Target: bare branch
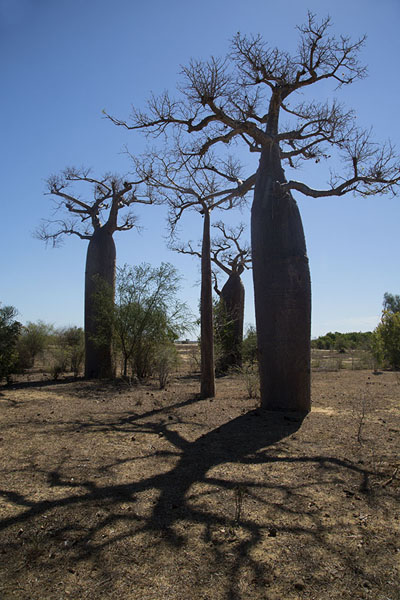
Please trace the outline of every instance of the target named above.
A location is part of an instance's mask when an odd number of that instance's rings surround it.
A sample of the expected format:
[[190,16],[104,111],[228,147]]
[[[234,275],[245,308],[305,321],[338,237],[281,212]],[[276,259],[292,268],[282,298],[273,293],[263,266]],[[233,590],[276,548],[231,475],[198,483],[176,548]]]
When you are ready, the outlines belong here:
[[[245,180],[242,179],[242,168],[239,162],[231,157],[224,160],[209,152],[204,156],[190,155],[177,139],[175,146],[162,152],[158,151],[148,152],[139,159],[134,159],[135,170],[146,182],[148,195],[168,205],[170,210],[169,221],[173,230],[186,209],[191,208],[201,212],[206,208],[210,210],[217,208],[229,208],[244,202],[246,194],[253,188],[255,181],[255,174]],[[226,186],[228,182],[236,185]]]
[[[68,167],[56,175],[50,176],[47,181],[47,193],[53,197],[54,203],[54,213],[64,212],[71,216],[70,220],[60,219],[48,220],[44,221],[36,233],[37,237],[45,241],[51,241],[56,246],[64,235],[76,235],[82,239],[90,239],[96,229],[107,226],[112,232],[130,229],[136,225],[136,217],[130,212],[124,213],[124,210],[136,202],[149,203],[149,199],[142,199],[137,196],[137,187],[143,180],[128,181],[118,175],[108,174],[101,178],[92,177],[88,168]],[[92,200],[82,199],[79,192],[87,188],[92,196]],[[122,218],[118,221],[119,214]]]
[[194,256],[201,258],[201,250],[195,250],[192,245],[192,241],[185,243],[180,242],[182,243],[170,244],[169,247],[170,249],[181,254],[184,254]]
[[245,228],[244,224],[242,223],[235,227],[228,227],[221,220],[212,226],[222,232],[222,237],[212,239],[212,259],[215,264],[227,274],[236,273],[241,274],[244,269],[248,269],[251,262],[251,252],[249,244],[241,242],[241,238]]
[[[241,274],[244,269],[250,268],[251,258],[250,246],[246,243],[242,244],[241,237],[245,229],[244,223],[240,223],[237,227],[228,227],[221,220],[212,226],[221,232],[222,236],[212,239],[210,257],[212,262],[222,271],[229,276],[233,273]],[[195,249],[192,241],[184,243],[174,239],[169,245],[170,249],[179,253],[194,256],[201,258],[201,245],[200,241]],[[217,287],[217,276],[215,270],[213,274],[215,284]],[[214,289],[219,293],[215,286]]]
[[299,43],[297,60],[300,74],[297,79],[297,87],[303,87],[324,79],[331,78],[337,81],[339,86],[351,83],[355,80],[365,77],[367,68],[359,63],[358,55],[365,43],[366,36],[363,36],[353,43],[348,36],[341,36],[337,38],[328,35],[331,22],[329,16],[318,24],[314,15],[309,11],[307,23],[297,28],[301,34]]
[[324,190],[316,190],[301,182],[291,181],[281,185],[284,190],[294,189],[308,196],[315,197],[340,196],[350,192],[356,192],[364,196],[380,194],[389,192],[395,196],[400,182],[400,162],[393,147],[389,142],[381,146],[370,141],[370,132],[363,132],[357,131],[353,138],[341,146],[345,161],[349,166],[349,173],[347,178],[342,176],[332,176],[330,189]]
[[[65,236],[74,235],[82,239],[88,240],[91,238],[91,234],[83,232],[75,228],[73,223],[71,222],[61,220],[53,221],[42,220],[41,225],[34,231],[34,237],[46,243],[51,243],[53,248],[58,247],[62,244],[62,238]],[[49,226],[54,227],[56,229],[49,229]]]
[[[114,124],[131,129],[140,129],[153,136],[165,135],[171,129],[179,143],[173,142],[174,152],[179,145],[179,159],[168,157],[159,160],[155,151],[142,172],[148,184],[147,196],[169,204],[179,221],[183,209],[205,201],[208,206],[224,208],[232,205],[252,188],[255,180],[233,174],[207,158],[221,147],[242,143],[252,152],[260,152],[274,144],[279,145],[280,157],[296,169],[304,160],[319,161],[330,158],[336,148],[345,166],[345,174],[333,175],[327,190],[316,190],[297,181],[285,184],[288,189],[296,189],[308,195],[341,195],[350,191],[368,194],[387,192],[395,193],[399,181],[393,149],[387,144],[380,148],[370,143],[355,125],[355,114],[336,101],[321,103],[314,102],[291,103],[290,99],[309,86],[330,79],[336,89],[365,77],[366,69],[359,59],[365,40],[365,35],[354,41],[349,37],[333,35],[329,16],[319,21],[310,11],[304,24],[297,28],[299,39],[297,49],[293,54],[269,46],[260,35],[248,36],[238,33],[232,38],[230,51],[225,58],[211,57],[208,61],[194,60],[182,67],[177,99],[172,98],[167,92],[150,98],[145,113],[133,108],[130,121],[126,122],[106,115]],[[289,122],[282,125],[280,115],[283,110]],[[236,187],[227,187],[226,182],[235,183]]]

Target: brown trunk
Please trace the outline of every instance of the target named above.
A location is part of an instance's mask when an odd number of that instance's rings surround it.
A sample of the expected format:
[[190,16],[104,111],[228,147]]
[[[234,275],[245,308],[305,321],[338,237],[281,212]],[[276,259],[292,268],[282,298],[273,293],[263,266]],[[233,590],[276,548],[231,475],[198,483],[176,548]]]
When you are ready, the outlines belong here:
[[280,162],[279,147],[276,143],[263,149],[257,174],[252,212],[252,254],[261,395],[262,406],[269,410],[308,412],[311,408],[310,391],[310,340],[311,318],[311,288],[308,261],[302,224],[297,205],[290,193],[282,193],[278,185],[286,180]]
[[200,306],[201,328],[201,388],[200,393],[203,398],[214,397],[215,393],[214,351],[213,330],[212,280],[210,252],[210,215],[208,209],[204,209],[204,219],[201,262],[201,293]]
[[112,234],[108,228],[103,227],[95,231],[89,243],[87,254],[85,276],[85,376],[91,378],[108,378],[113,376],[112,353],[112,332],[111,323],[100,323],[100,319],[94,299],[99,280],[106,283],[114,297],[115,284],[116,250]]
[[223,356],[220,362],[220,371],[225,372],[231,367],[240,367],[242,364],[242,348],[243,336],[244,314],[244,303],[245,291],[239,274],[234,272],[229,277],[221,291],[220,297],[224,305],[224,310],[228,323],[225,339],[223,341]]

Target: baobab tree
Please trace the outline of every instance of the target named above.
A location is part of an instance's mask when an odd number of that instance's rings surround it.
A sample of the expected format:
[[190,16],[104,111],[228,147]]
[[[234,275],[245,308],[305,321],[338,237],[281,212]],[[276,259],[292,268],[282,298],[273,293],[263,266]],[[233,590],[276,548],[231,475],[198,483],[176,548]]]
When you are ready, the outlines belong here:
[[[242,223],[235,227],[230,227],[219,221],[212,226],[219,231],[220,235],[211,239],[211,247],[210,258],[215,267],[212,271],[214,282],[214,289],[219,298],[219,303],[216,318],[215,328],[221,347],[221,355],[217,361],[216,370],[221,374],[227,372],[229,368],[242,366],[242,350],[244,319],[245,291],[241,278],[243,271],[248,268],[251,262],[251,254],[249,245],[240,241],[245,227]],[[174,244],[172,249],[180,253],[195,256],[201,258],[201,253],[190,241],[182,244]],[[220,290],[217,272],[223,272],[228,278]]]
[[240,241],[245,227],[242,223],[235,227],[228,227],[221,221],[214,225],[223,234],[213,240],[211,260],[228,278],[221,289],[219,289],[217,275],[214,278],[214,288],[220,299],[220,306],[222,314],[223,330],[220,334],[223,350],[219,366],[220,372],[225,373],[229,368],[242,366],[242,349],[244,320],[245,290],[241,278],[242,273],[248,268],[251,262],[251,253],[249,245]]
[[[167,92],[150,100],[147,111],[134,110],[129,122],[111,118],[115,124],[160,136],[173,127],[175,134],[192,139],[192,151],[201,155],[223,144],[242,143],[251,152],[260,153],[251,214],[251,243],[262,406],[267,409],[308,412],[311,406],[310,378],[311,285],[303,226],[293,191],[315,198],[339,196],[349,193],[364,195],[394,193],[400,179],[399,160],[391,143],[375,144],[370,130],[363,130],[355,124],[355,112],[346,109],[335,99],[317,103],[314,93],[322,82],[326,85],[331,82],[336,90],[364,77],[367,70],[358,59],[365,42],[365,36],[353,41],[347,36],[331,36],[329,17],[319,21],[309,12],[305,24],[298,27],[299,43],[294,54],[270,46],[259,36],[244,36],[238,33],[233,37],[229,54],[224,59],[212,58],[207,61],[192,60],[182,71],[183,80],[179,85],[180,98],[174,99]],[[303,182],[286,178],[284,167],[298,168],[306,160],[318,165],[325,162],[340,166],[336,173],[332,165],[330,179],[325,189],[317,189]],[[307,90],[313,91],[313,100],[306,101]]]
[[161,153],[148,154],[141,160],[135,160],[135,167],[139,177],[146,180],[150,200],[169,205],[169,221],[172,240],[184,212],[190,209],[194,210],[203,217],[203,225],[201,254],[200,334],[201,364],[201,382],[200,393],[203,398],[215,397],[215,379],[213,323],[212,282],[210,232],[211,212],[217,209],[228,210],[242,203],[246,195],[254,186],[255,174],[244,180],[240,178],[241,168],[238,162],[228,158],[225,162],[208,152],[201,157],[190,154],[177,144],[174,149]]
[[[101,178],[92,177],[89,169],[67,168],[57,175],[51,176],[47,181],[47,193],[53,197],[55,204],[55,214],[60,213],[60,218],[44,220],[36,233],[36,237],[57,246],[64,236],[74,235],[89,242],[87,251],[85,275],[85,307],[84,311],[85,337],[85,376],[92,378],[111,377],[113,373],[112,354],[112,334],[111,327],[101,322],[98,303],[95,298],[100,286],[107,288],[113,303],[115,288],[116,250],[113,234],[117,231],[131,230],[136,224],[136,218],[129,208],[135,202],[149,203],[149,199],[138,199],[136,187],[140,182],[125,181],[119,176],[108,174]],[[83,201],[76,187],[89,187],[94,198]]]

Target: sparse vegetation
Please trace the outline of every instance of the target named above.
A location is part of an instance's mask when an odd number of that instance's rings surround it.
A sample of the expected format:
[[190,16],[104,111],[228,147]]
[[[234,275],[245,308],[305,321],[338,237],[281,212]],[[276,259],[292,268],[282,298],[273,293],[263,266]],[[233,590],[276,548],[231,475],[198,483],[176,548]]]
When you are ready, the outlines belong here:
[[245,363],[240,367],[236,369],[237,372],[245,383],[248,398],[259,398],[260,394],[260,388],[258,366],[257,361],[252,363]]
[[173,351],[171,346],[182,334],[191,329],[192,317],[186,304],[177,299],[180,286],[180,277],[176,269],[169,263],[162,263],[158,268],[144,263],[133,267],[126,265],[117,269],[116,294],[113,302],[112,290],[101,282],[94,297],[95,311],[99,320],[96,326],[97,336],[94,337],[94,343],[102,343],[103,331],[113,330],[113,346],[115,356],[122,355],[123,363],[122,373],[124,377],[132,375],[142,382],[152,375],[163,354],[165,355],[165,369],[167,369],[167,352],[172,357]]
[[351,332],[347,333],[329,332],[327,334],[312,340],[311,345],[312,349],[320,349],[341,351],[360,350],[367,350],[371,348],[372,332]]
[[[119,382],[81,380],[34,386],[34,381],[0,389],[0,444],[8,451],[0,453],[2,480],[0,495],[0,594],[4,600],[65,597],[91,600],[121,598],[128,600],[203,598],[248,600],[322,598],[349,600],[356,598],[396,598],[398,580],[396,519],[400,486],[399,472],[400,390],[395,373],[386,372],[374,377],[370,371],[339,370],[313,373],[313,411],[303,420],[290,413],[281,415],[263,414],[257,398],[248,399],[245,381],[233,373],[220,380],[216,400],[198,398],[198,377],[183,371],[161,390],[157,376],[133,387]],[[364,411],[364,398],[369,398],[374,411]],[[191,346],[181,345],[183,356],[190,352]]]
[[70,326],[57,331],[56,341],[66,353],[66,357],[65,366],[68,362],[68,368],[77,378],[80,373],[83,365],[84,358],[85,338],[83,329],[74,326]]
[[[70,234],[88,242],[85,278],[85,330],[72,326],[57,329],[42,321],[20,324],[13,306],[0,307],[0,449],[0,579],[0,599],[78,598],[84,600],[140,600],[193,598],[199,600],[393,599],[398,590],[398,526],[400,398],[400,369],[400,296],[385,292],[381,320],[374,332],[330,332],[310,342],[311,284],[302,222],[293,192],[314,198],[359,194],[366,196],[396,192],[400,183],[399,159],[392,144],[375,144],[370,131],[358,128],[355,113],[335,100],[319,103],[305,92],[321,82],[341,88],[366,75],[358,56],[365,39],[331,35],[329,17],[320,21],[309,11],[293,56],[266,43],[261,36],[235,34],[226,59],[192,60],[180,70],[183,80],[173,101],[167,92],[150,100],[146,110],[132,108],[132,123],[108,117],[118,126],[141,131],[159,141],[140,158],[133,158],[133,180],[109,173],[94,178],[89,169],[71,167],[47,179],[47,194],[54,198],[56,215],[37,231],[37,237],[54,245]],[[180,345],[176,341],[191,328],[193,317],[179,296],[180,278],[172,263],[116,267],[115,233],[137,227],[131,207],[136,203],[166,205],[170,230],[169,248],[201,257],[200,342]],[[248,192],[254,192],[251,213],[252,248],[239,242],[244,226],[230,228],[223,222],[215,224],[224,237],[211,243],[211,220],[216,210],[244,209]],[[316,164],[331,160],[342,167],[321,190],[285,176],[308,160]],[[203,225],[201,251],[193,251],[190,241],[178,248],[177,229],[188,209],[195,210]],[[243,340],[244,288],[240,275],[253,262],[256,327],[250,326]],[[237,157],[225,153],[237,144],[260,156],[258,171],[246,174]],[[212,263],[228,277],[221,290]],[[220,301],[212,305],[212,282]],[[216,389],[215,374],[224,375]],[[310,413],[312,383],[314,410]]]
[[160,389],[165,389],[168,382],[173,371],[177,370],[179,363],[179,356],[175,346],[172,342],[167,342],[157,348],[155,359],[155,370],[158,376],[159,386]]
[[19,353],[26,363],[21,366],[26,367],[33,367],[35,363],[35,360],[39,354],[43,354],[44,351],[48,346],[51,341],[51,337],[54,333],[54,329],[53,325],[44,322],[40,320],[36,323],[32,322],[28,322],[22,329],[21,337],[18,343]]
[[381,320],[374,332],[373,347],[375,359],[378,365],[385,365],[394,370],[400,370],[400,312],[396,309],[400,308],[400,297],[386,293],[384,296],[383,310]]
[[0,306],[0,383],[5,378],[9,383],[11,376],[11,374],[15,372],[18,360],[18,353],[17,348],[18,340],[22,326],[16,319],[17,313],[16,309],[11,306]]
[[243,354],[243,362],[248,363],[254,364],[257,360],[257,337],[256,330],[254,326],[248,326],[243,342],[242,350]]

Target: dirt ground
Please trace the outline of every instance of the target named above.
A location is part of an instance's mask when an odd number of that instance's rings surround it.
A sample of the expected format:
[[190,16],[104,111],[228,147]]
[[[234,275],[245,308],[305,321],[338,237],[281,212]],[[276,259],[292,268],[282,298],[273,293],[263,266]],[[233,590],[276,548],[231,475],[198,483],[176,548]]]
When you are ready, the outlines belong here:
[[134,386],[86,381],[30,382],[0,389],[0,599],[49,600],[57,599],[180,600],[307,600],[344,599],[399,600],[400,533],[399,480],[400,380],[396,373],[345,370],[313,373],[313,411],[304,419],[258,411],[257,400],[247,398],[244,383],[237,377],[218,378],[215,400],[198,400],[199,380],[187,375],[174,379],[166,390],[158,390],[156,382]]

